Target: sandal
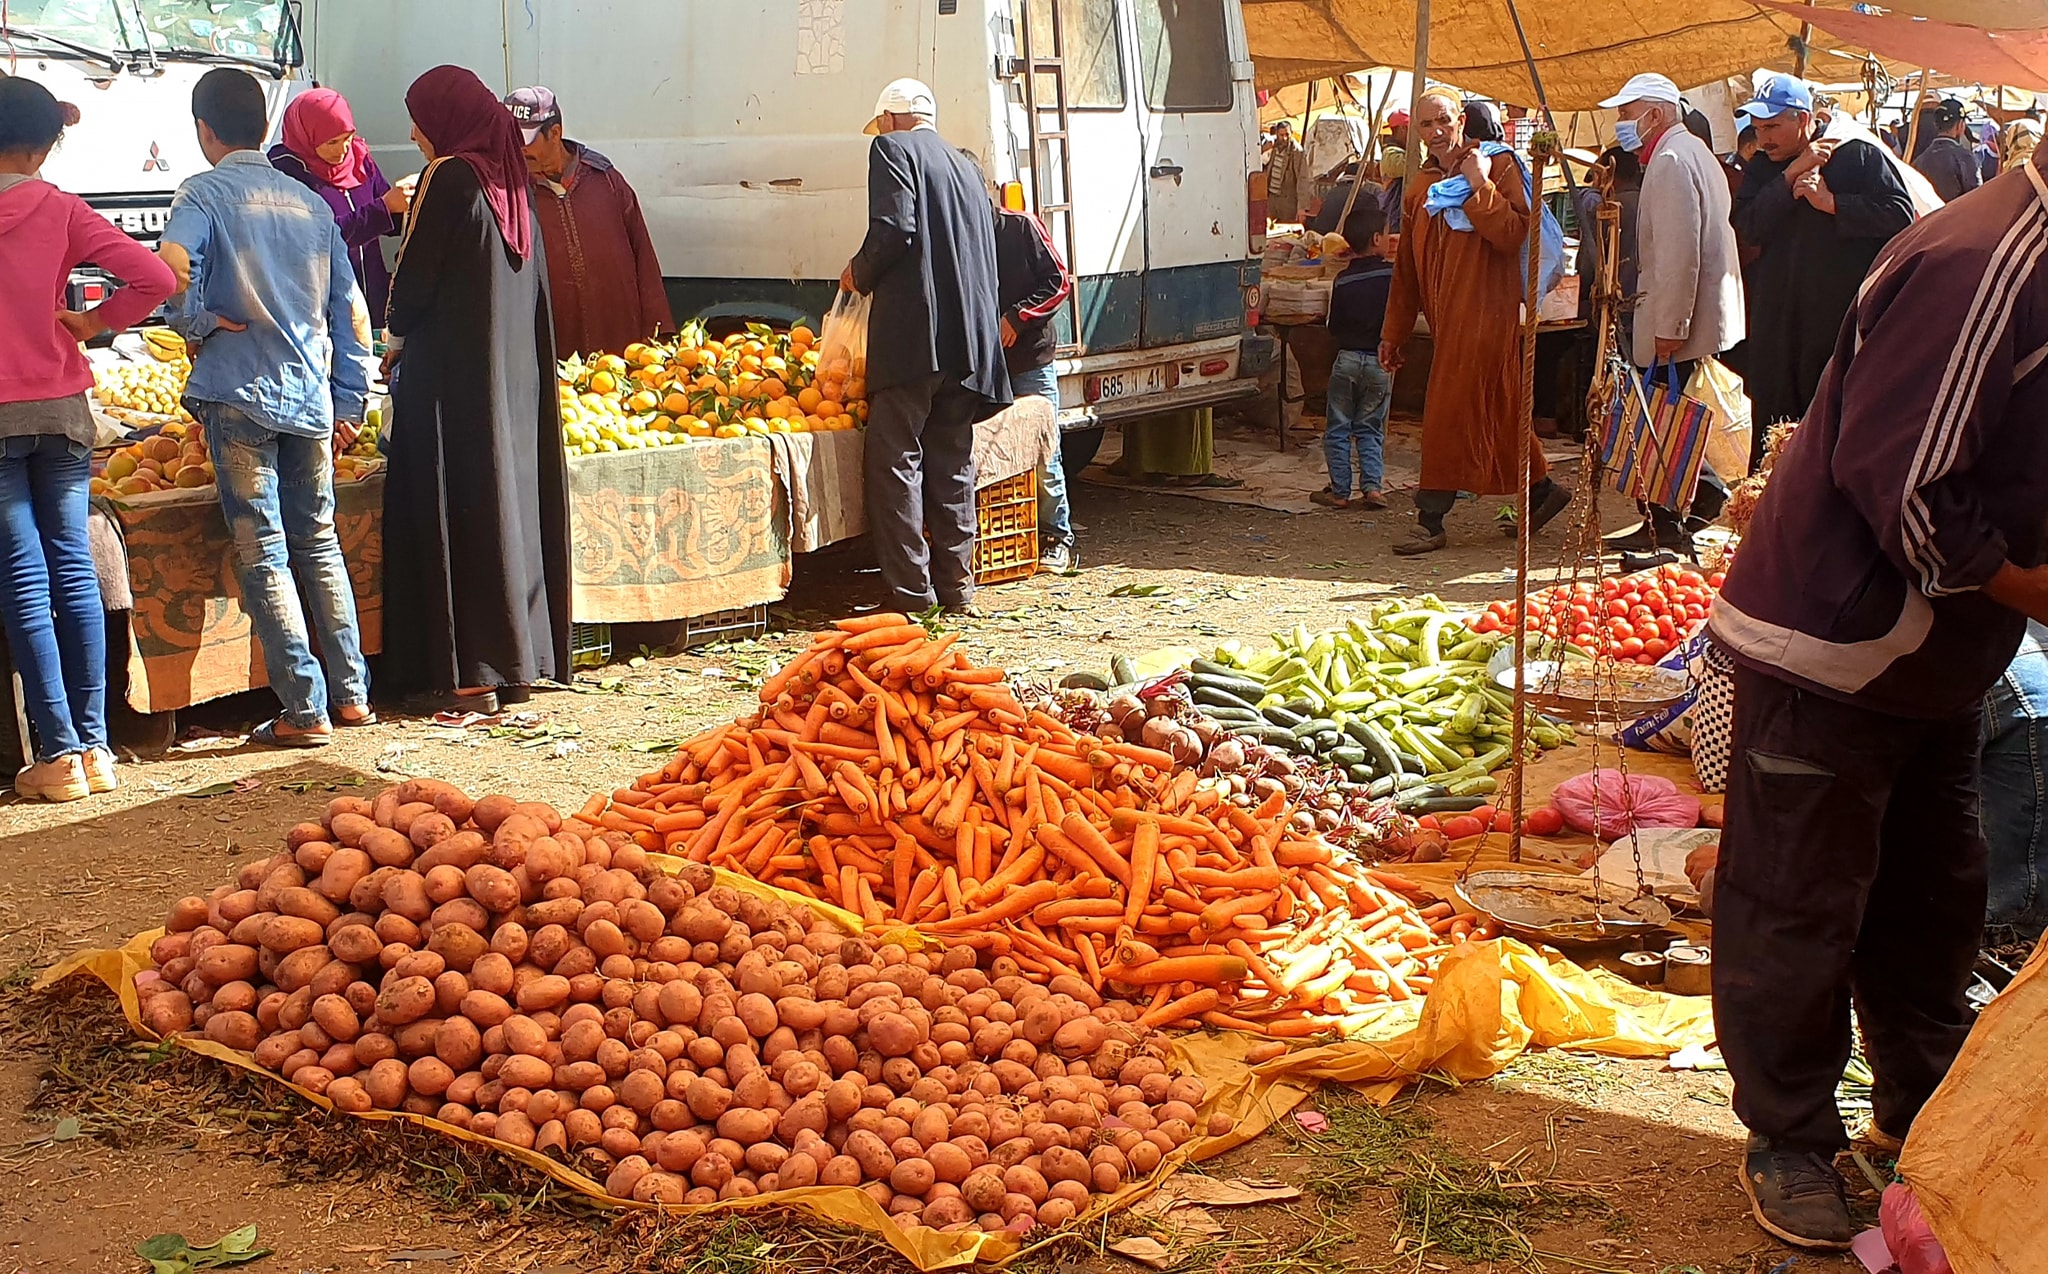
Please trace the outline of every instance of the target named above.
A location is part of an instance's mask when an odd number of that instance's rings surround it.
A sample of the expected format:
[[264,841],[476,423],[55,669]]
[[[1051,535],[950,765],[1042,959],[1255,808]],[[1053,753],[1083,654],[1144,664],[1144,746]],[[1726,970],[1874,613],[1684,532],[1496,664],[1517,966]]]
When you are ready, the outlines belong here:
[[1408,539],[1392,546],[1392,551],[1399,556],[1417,556],[1441,550],[1447,546],[1448,540],[1447,532],[1441,531],[1432,533],[1419,529]]
[[1372,511],[1385,510],[1391,506],[1382,493],[1376,490],[1368,490],[1360,495],[1353,503],[1354,507]]
[[282,733],[277,729],[283,719],[278,716],[251,731],[248,737],[250,742],[264,747],[308,749],[330,746],[334,742],[332,730],[322,733],[309,731],[289,733]]
[[351,718],[338,712],[333,715],[333,723],[341,727],[350,728],[357,728],[371,726],[378,724],[378,717],[376,712],[366,707],[363,716]]

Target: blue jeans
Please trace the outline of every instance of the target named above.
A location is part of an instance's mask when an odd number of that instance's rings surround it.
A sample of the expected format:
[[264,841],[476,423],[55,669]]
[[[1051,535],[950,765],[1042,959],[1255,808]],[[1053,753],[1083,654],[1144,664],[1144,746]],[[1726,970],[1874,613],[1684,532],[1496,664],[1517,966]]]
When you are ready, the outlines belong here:
[[[1040,538],[1045,544],[1071,547],[1074,539],[1071,522],[1071,512],[1064,471],[1059,451],[1055,449],[1048,463],[1038,470]],[[1010,373],[1010,382],[1014,397],[1035,395],[1048,399],[1056,414],[1060,405],[1056,368],[1049,364],[1044,367]]]
[[[262,649],[270,686],[282,701],[286,721],[304,730],[328,724],[329,710],[368,704],[368,675],[360,645],[352,588],[335,529],[330,439],[274,432],[236,408],[220,403],[188,401],[188,406],[203,423],[225,518],[234,539],[243,605]],[[303,584],[320,647],[327,660],[326,673],[310,647],[298,586]]]
[[105,616],[88,542],[90,450],[59,434],[0,438],[0,603],[8,642],[22,680],[26,710],[36,736],[36,760],[45,761],[108,745],[105,711]]
[[1337,353],[1328,384],[1327,421],[1324,442],[1331,489],[1341,497],[1350,498],[1352,449],[1357,448],[1360,492],[1378,492],[1382,487],[1384,433],[1391,400],[1391,377],[1381,368],[1375,351],[1343,350]]
[[1993,685],[1985,700],[1986,738],[1982,756],[1980,788],[1984,828],[1989,851],[1988,925],[2015,928],[2030,941],[2048,925],[2048,890],[2044,890],[2043,872],[2048,872],[2048,656],[2028,642],[2003,677]]

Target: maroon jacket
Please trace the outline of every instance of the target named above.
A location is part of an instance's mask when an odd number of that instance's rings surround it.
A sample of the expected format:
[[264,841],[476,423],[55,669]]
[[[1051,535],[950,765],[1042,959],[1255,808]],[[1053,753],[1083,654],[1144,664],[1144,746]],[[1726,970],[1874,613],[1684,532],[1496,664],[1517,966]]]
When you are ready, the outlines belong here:
[[585,146],[570,141],[571,162],[564,194],[537,176],[531,182],[534,212],[545,246],[557,355],[623,352],[627,345],[676,330],[661,272],[636,195],[608,158]]
[[1714,636],[1741,662],[1761,672],[1860,706],[1904,717],[1933,718],[1968,710],[2006,668],[2024,631],[2024,618],[1978,591],[2004,562],[2030,567],[2042,562],[2048,523],[2048,242],[2048,182],[2031,162],[1916,223],[1884,248],[1862,285],[1815,399],[1776,468],[1710,620]]

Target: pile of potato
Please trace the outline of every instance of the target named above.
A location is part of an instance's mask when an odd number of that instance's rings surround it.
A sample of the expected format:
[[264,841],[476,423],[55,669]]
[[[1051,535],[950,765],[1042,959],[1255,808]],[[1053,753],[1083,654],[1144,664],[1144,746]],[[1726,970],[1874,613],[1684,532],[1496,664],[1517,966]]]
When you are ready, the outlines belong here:
[[723,886],[699,863],[669,876],[623,834],[565,824],[553,808],[496,795],[473,801],[448,784],[419,779],[369,799],[338,797],[320,821],[291,828],[284,853],[244,866],[234,884],[175,903],[137,986],[145,1025],[162,1036],[195,1029],[351,1111],[406,1110],[553,1156],[604,1182],[608,1194],[648,1202],[697,1204],[816,1184],[862,1187],[901,1224],[1021,1232],[1070,1220],[1097,1194],[1148,1174],[1195,1133],[1205,1093],[1199,1078],[1172,1075],[1159,1037],[1135,1027],[1139,1006],[1103,999],[1076,978],[1031,984],[1006,957],[979,968],[972,947],[916,952],[847,935],[809,910]]

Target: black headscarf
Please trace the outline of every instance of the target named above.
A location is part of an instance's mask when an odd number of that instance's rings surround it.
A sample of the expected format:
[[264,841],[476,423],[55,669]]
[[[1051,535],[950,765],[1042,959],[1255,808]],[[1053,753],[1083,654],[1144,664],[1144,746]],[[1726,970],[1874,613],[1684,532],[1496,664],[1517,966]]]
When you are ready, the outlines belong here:
[[1464,138],[1468,141],[1483,141],[1506,142],[1506,135],[1493,106],[1488,103],[1474,100],[1466,102],[1464,109]]

